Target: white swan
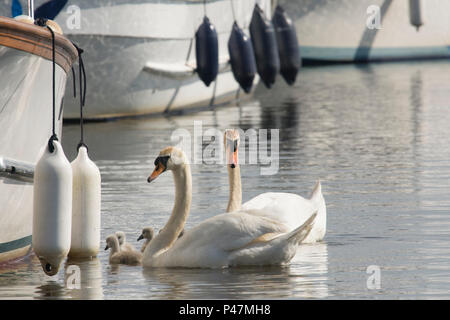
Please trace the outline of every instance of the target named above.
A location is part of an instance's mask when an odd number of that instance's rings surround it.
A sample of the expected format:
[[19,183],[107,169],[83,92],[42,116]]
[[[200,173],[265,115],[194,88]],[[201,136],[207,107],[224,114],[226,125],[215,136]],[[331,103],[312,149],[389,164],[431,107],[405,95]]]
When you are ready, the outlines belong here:
[[114,234],[117,236],[119,243],[121,251],[136,251],[136,250],[133,245],[132,245],[126,241],[126,236],[124,232],[122,231],[118,231]]
[[106,238],[106,245],[105,250],[111,249],[109,257],[109,263],[112,264],[140,265],[142,260],[142,253],[135,251],[121,251],[119,241],[116,235],[112,234]]
[[274,265],[288,263],[295,254],[297,247],[310,231],[317,213],[312,212],[310,218],[301,225],[296,225],[294,230],[286,233],[286,227],[275,220],[270,218],[270,214],[259,210],[251,210],[220,214],[206,220],[195,227],[185,232],[184,236],[178,239],[179,235],[183,229],[189,214],[192,195],[192,188],[190,167],[183,151],[174,147],[169,147],[162,150],[155,161],[155,169],[148,179],[150,183],[166,170],[172,171],[176,187],[174,208],[168,221],[160,233],[154,237],[145,250],[143,256],[143,267],[199,267],[216,268],[241,265]]
[[301,224],[309,218],[313,212],[317,211],[317,217],[313,227],[310,233],[302,243],[313,243],[323,239],[326,232],[326,205],[321,190],[321,183],[317,182],[309,200],[298,195],[290,193],[280,193],[270,192],[261,194],[242,204],[242,193],[240,167],[238,163],[238,149],[240,141],[239,131],[231,129],[225,131],[224,138],[224,142],[226,153],[230,191],[227,212],[232,212],[238,210],[260,210],[266,212],[268,216],[286,225],[290,231],[296,226]]
[[137,241],[139,241],[143,239],[145,239],[145,241],[143,245],[142,246],[140,251],[143,253],[145,249],[148,244],[152,240],[154,236],[154,232],[153,228],[149,227],[145,227],[147,228],[143,228],[142,232]]

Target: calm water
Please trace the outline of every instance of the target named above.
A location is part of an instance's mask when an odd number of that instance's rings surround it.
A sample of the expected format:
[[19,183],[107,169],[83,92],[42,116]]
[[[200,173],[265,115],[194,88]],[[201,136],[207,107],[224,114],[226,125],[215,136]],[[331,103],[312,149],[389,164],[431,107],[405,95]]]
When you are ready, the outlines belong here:
[[[102,173],[102,239],[116,230],[123,230],[131,243],[140,248],[136,240],[143,226],[162,227],[168,218],[173,202],[174,187],[171,175],[167,173],[150,185],[146,181],[159,150],[170,143],[170,135],[177,127],[192,130],[194,120],[203,120],[203,128],[280,128],[280,168],[277,175],[261,176],[257,165],[242,166],[244,201],[260,193],[271,190],[298,193],[307,197],[316,180],[321,179],[328,212],[328,229],[324,243],[302,246],[289,267],[251,268],[235,268],[220,270],[182,269],[158,269],[144,270],[140,267],[108,266],[108,252],[102,250],[97,259],[89,262],[66,262],[65,267],[74,263],[81,267],[82,290],[70,290],[64,287],[64,267],[57,276],[50,278],[44,275],[36,259],[30,258],[0,268],[0,298],[165,299],[223,299],[358,298],[383,299],[450,298],[450,112],[450,63],[442,62],[400,64],[375,64],[367,66],[335,66],[303,69],[295,88],[287,87],[280,78],[275,88],[269,91],[259,85],[253,99],[238,106],[230,106],[179,117],[130,120],[87,125],[86,132],[91,158],[95,160]],[[194,165],[192,169],[193,179],[193,203],[187,229],[205,219],[225,210],[228,196],[227,170],[221,165]],[[72,161],[78,138],[78,126],[65,127],[63,141],[67,157]],[[366,282],[369,276],[365,271],[369,265],[378,265],[381,271],[381,290],[368,290]]]

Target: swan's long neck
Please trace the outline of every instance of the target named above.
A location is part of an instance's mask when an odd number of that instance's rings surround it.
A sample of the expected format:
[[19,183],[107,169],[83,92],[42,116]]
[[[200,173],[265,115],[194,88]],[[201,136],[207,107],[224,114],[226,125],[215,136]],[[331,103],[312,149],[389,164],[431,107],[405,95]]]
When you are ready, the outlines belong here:
[[228,171],[230,191],[229,196],[229,200],[227,210],[227,212],[232,212],[240,209],[242,204],[242,190],[241,183],[240,166],[236,165],[234,169],[229,166],[227,166]]
[[149,255],[153,256],[170,248],[177,239],[179,235],[182,231],[189,214],[192,196],[192,184],[190,168],[188,164],[184,164],[183,166],[172,171],[174,178],[176,191],[175,192],[175,204],[173,208],[172,213],[168,221],[160,233],[156,237],[152,239],[147,250]]

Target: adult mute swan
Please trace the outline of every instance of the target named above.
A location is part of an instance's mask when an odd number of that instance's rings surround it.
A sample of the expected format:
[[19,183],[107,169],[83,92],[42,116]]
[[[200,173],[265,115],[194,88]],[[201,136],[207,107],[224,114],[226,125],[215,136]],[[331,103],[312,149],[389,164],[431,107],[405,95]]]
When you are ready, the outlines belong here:
[[142,253],[135,251],[121,251],[120,248],[119,241],[116,235],[112,234],[106,238],[106,245],[105,250],[111,249],[109,257],[109,263],[112,264],[140,265],[142,260]]
[[182,238],[178,238],[189,215],[192,195],[192,187],[190,166],[183,151],[174,147],[167,147],[161,151],[154,163],[155,167],[147,182],[152,182],[161,174],[167,170],[172,171],[175,183],[175,203],[170,218],[159,234],[155,236],[145,249],[143,256],[143,267],[193,267],[216,268],[245,265],[276,265],[288,263],[295,254],[297,247],[310,231],[317,213],[313,212],[310,217],[302,224],[298,224],[292,232],[286,232],[286,227],[271,218],[265,213],[258,210],[239,211],[232,213],[226,213],[217,215],[204,221],[190,230],[186,230]]
[[261,194],[242,204],[242,192],[240,168],[238,161],[238,149],[240,141],[239,131],[233,129],[225,130],[224,138],[224,142],[226,154],[230,191],[227,212],[233,212],[237,210],[241,210],[245,211],[252,210],[260,210],[268,214],[268,217],[285,224],[289,232],[308,219],[313,212],[317,211],[317,217],[311,232],[301,243],[313,243],[322,240],[326,232],[326,205],[321,190],[321,185],[318,181],[311,195],[310,199],[306,199],[296,194],[288,193],[281,193],[269,192]]

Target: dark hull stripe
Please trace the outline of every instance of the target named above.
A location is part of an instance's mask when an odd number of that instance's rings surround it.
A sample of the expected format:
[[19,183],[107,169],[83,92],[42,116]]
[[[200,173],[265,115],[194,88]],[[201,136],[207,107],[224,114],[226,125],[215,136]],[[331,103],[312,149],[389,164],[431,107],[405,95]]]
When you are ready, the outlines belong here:
[[0,243],[0,254],[3,253],[15,250],[26,247],[26,246],[31,245],[32,241],[32,237],[30,234],[30,236],[4,243]]

